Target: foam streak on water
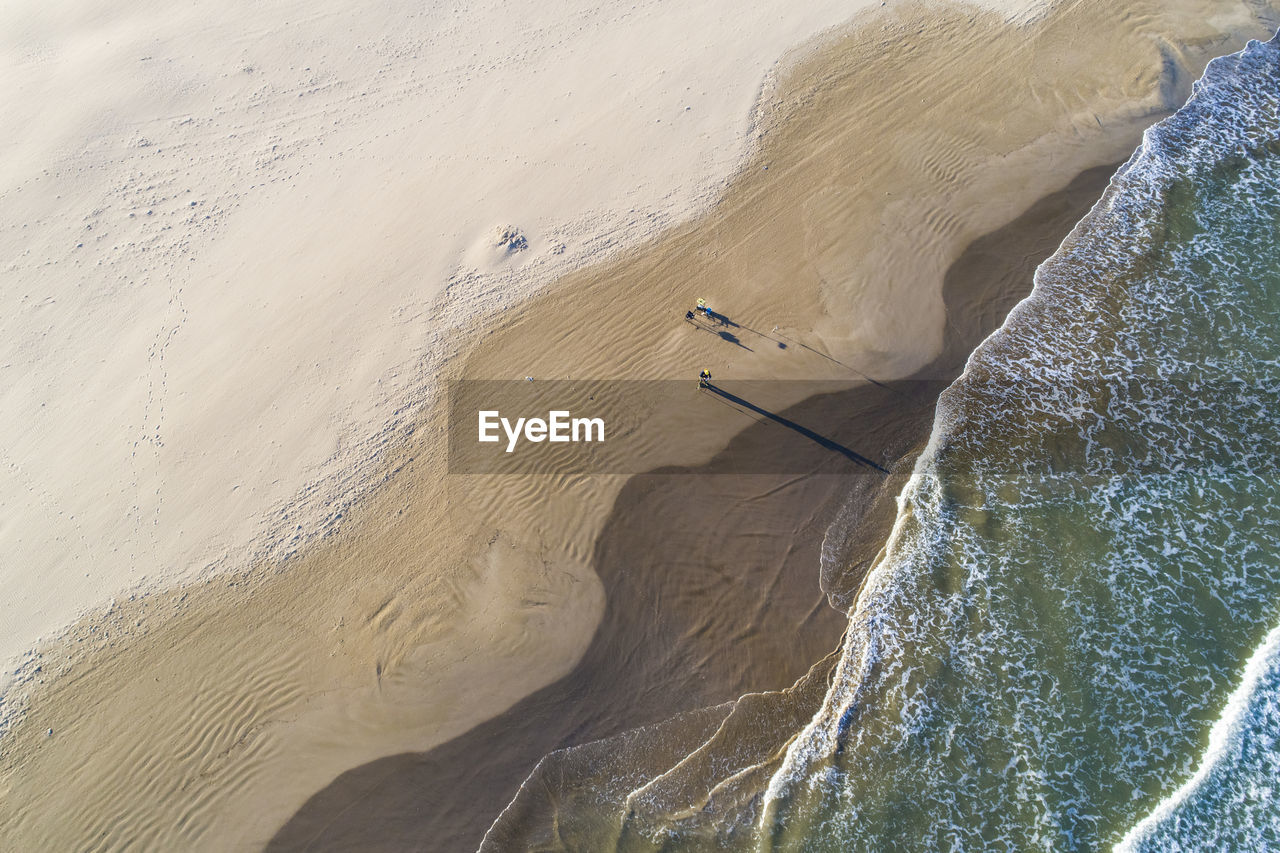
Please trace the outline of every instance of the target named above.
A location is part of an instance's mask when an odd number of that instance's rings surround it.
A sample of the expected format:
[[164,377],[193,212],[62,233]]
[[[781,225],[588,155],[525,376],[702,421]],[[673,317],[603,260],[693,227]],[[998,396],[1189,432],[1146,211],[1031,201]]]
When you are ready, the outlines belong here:
[[[971,358],[964,375],[941,400],[934,436],[903,496],[894,536],[854,607],[840,668],[822,710],[796,739],[769,787],[759,829],[768,849],[881,849],[889,838],[897,849],[1093,849],[1114,844],[1156,809],[1130,840],[1144,849],[1200,848],[1212,837],[1245,845],[1276,837],[1275,780],[1280,717],[1273,705],[1280,673],[1267,631],[1280,621],[1280,457],[1280,37],[1213,62],[1183,110],[1146,133],[1144,144],[1114,180],[1106,196],[1037,274],[1035,292]],[[1254,658],[1244,687],[1239,673]]]
[[1244,680],[1228,701],[1226,711],[1211,731],[1207,753],[1195,776],[1132,829],[1116,849],[1122,853],[1133,851],[1225,849],[1274,849],[1280,845],[1280,753],[1280,627],[1275,628],[1246,667]]

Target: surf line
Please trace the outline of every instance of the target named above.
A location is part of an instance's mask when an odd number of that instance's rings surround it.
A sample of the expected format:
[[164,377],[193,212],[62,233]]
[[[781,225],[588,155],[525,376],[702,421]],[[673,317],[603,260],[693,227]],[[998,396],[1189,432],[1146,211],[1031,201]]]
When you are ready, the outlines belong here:
[[497,431],[500,425],[507,438],[506,453],[512,453],[521,436],[527,441],[537,443],[544,441],[556,442],[605,441],[605,421],[601,418],[573,418],[567,410],[550,410],[547,418],[517,418],[514,424],[495,410],[479,410],[478,415],[478,441],[488,443],[500,442],[501,438]]

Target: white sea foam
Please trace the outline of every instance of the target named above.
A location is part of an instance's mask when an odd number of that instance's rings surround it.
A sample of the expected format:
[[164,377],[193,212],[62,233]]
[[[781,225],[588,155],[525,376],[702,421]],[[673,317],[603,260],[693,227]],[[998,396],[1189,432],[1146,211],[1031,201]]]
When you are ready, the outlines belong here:
[[1134,851],[1172,851],[1214,849],[1263,849],[1280,841],[1280,625],[1272,630],[1247,663],[1241,681],[1209,735],[1208,746],[1193,777],[1135,825],[1115,848],[1118,853]]
[[900,515],[882,562],[873,570],[851,614],[842,660],[824,706],[794,742],[767,791],[761,838],[790,815],[854,847],[892,833],[903,847],[1006,845],[1010,848],[1095,846],[1117,835],[1190,773],[1199,731],[1232,684],[1242,643],[1274,620],[1280,499],[1275,486],[1277,306],[1280,272],[1273,259],[1274,225],[1279,222],[1280,40],[1213,61],[1185,108],[1148,132],[1101,202],[1037,273],[1034,292],[972,356],[962,377],[943,395],[933,436],[900,500]]

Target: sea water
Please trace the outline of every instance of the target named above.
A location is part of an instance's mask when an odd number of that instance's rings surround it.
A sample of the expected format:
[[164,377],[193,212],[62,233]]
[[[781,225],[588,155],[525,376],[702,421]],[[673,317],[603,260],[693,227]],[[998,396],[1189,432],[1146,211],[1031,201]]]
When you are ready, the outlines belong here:
[[891,544],[858,598],[835,678],[822,710],[796,738],[762,800],[756,824],[760,848],[788,850],[1090,850],[1115,846],[1135,850],[1264,849],[1280,847],[1280,314],[1280,40],[1213,61],[1185,108],[1152,129],[1093,211],[1037,273],[1035,291],[971,358],[964,375],[942,398],[933,437],[903,495]]

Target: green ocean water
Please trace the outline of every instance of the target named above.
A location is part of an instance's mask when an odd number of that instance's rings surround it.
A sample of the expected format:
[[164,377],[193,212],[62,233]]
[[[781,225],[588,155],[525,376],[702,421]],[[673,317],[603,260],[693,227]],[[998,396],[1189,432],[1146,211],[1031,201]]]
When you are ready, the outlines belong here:
[[1097,207],[1038,273],[1035,292],[972,357],[965,374],[943,397],[932,442],[908,487],[891,547],[858,601],[836,678],[822,711],[792,745],[783,768],[771,779],[754,835],[761,850],[1093,850],[1123,843],[1131,849],[1275,849],[1280,843],[1280,633],[1280,444],[1280,40],[1213,61],[1186,107],[1151,130]]
[[[752,695],[688,724],[678,720],[550,754],[528,779],[480,849],[661,851],[1276,850],[1280,839],[1280,36],[1211,63],[1184,108],[1152,128],[1092,211],[1037,272],[1034,292],[970,358],[964,374],[942,395],[932,436],[900,498],[896,528],[856,600],[835,669],[817,665],[791,694]],[[823,557],[840,569],[838,545]]]

